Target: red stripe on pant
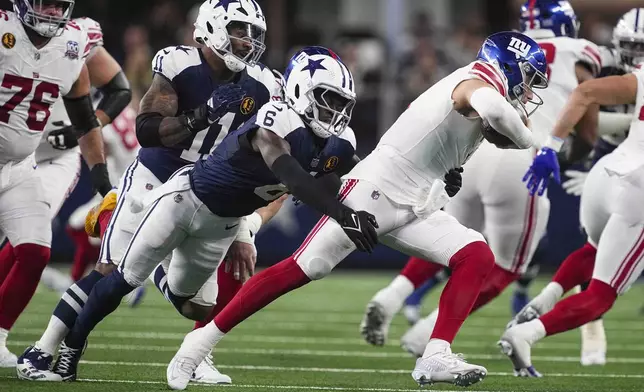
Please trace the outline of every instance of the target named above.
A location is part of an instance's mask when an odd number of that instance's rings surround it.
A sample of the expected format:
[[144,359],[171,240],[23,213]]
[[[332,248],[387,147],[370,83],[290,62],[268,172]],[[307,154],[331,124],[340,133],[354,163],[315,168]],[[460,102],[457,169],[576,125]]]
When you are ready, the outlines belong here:
[[641,257],[644,250],[644,230],[642,230],[635,244],[631,249],[626,257],[621,263],[617,273],[611,282],[611,286],[619,292],[622,286],[627,282],[629,277],[631,276]]
[[530,242],[533,235],[536,224],[536,202],[537,196],[529,196],[528,203],[528,207],[525,218],[526,222],[524,229],[523,238],[520,243],[516,253],[512,268],[512,272],[516,273],[526,261],[530,246]]

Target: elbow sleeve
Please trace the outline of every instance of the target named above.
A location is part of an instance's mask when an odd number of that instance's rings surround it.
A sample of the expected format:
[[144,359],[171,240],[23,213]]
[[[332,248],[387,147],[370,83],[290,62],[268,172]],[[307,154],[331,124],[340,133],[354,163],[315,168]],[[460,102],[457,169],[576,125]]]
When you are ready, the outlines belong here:
[[493,129],[507,137],[514,142],[516,146],[522,149],[530,148],[533,144],[532,132],[523,122],[515,108],[504,98],[494,90],[488,87],[478,89],[472,93],[470,100],[470,105],[475,109],[482,119],[486,120]]
[[140,113],[136,119],[136,135],[141,147],[160,147],[162,145],[159,133],[159,129],[163,116],[159,113]]
[[89,95],[72,98],[63,97],[65,108],[78,138],[88,133],[94,129],[101,126],[100,122],[97,118]]
[[97,109],[102,111],[112,120],[118,116],[121,112],[131,101],[132,95],[129,83],[122,70],[120,71],[106,84],[98,89],[103,94],[103,98],[98,105]]

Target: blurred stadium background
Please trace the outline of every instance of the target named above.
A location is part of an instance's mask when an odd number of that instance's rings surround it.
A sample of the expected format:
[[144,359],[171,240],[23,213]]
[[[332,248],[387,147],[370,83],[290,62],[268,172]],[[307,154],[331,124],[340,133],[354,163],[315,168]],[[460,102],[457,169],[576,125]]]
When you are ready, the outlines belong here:
[[[359,156],[365,156],[375,146],[379,137],[411,100],[444,76],[472,60],[486,35],[493,32],[516,28],[520,0],[259,0],[267,19],[267,50],[262,61],[270,67],[282,70],[291,54],[301,46],[319,44],[332,48],[340,55],[358,80],[358,101],[351,124],[357,135]],[[77,0],[74,12],[75,17],[88,16],[100,22],[104,32],[106,49],[120,62],[134,89],[134,108],[152,79],[151,60],[157,50],[170,45],[192,44],[192,26],[200,1],[194,0]],[[584,241],[578,225],[578,198],[566,194],[555,184],[549,191],[552,207],[548,231],[536,256],[547,266],[555,266]],[[281,213],[260,234],[257,242],[260,265],[268,265],[289,255],[301,242],[318,217],[305,206],[296,207],[288,201]],[[642,0],[570,0],[582,22],[581,36],[602,45],[610,45],[612,29],[619,16],[632,7],[642,6]],[[64,230],[69,214],[92,196],[87,173],[84,167],[82,179],[54,222],[53,263],[63,263],[72,259],[73,247]],[[381,246],[373,255],[353,254],[341,267],[399,268],[407,258]],[[1,0],[2,8],[11,9],[10,0]]]

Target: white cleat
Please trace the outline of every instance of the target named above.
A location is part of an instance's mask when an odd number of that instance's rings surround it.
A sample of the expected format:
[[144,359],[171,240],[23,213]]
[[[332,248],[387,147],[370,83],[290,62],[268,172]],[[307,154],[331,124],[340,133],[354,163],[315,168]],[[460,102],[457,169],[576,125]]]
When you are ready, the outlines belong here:
[[370,344],[377,346],[382,346],[386,343],[389,328],[393,318],[393,314],[387,314],[384,307],[379,303],[375,301],[368,302],[368,304],[364,315],[360,325],[360,332],[364,339]]
[[500,348],[501,352],[507,356],[512,361],[515,376],[520,377],[543,377],[540,373],[533,368],[531,361],[531,342],[521,332],[519,327],[514,327],[505,331],[505,332],[497,344]]
[[597,365],[602,366],[606,364],[606,360],[607,342],[602,319],[598,319],[582,326],[580,328],[582,338],[581,359],[580,361],[583,366],[588,366]]
[[604,366],[606,363],[606,351],[590,351],[588,352],[582,352],[580,361],[581,365],[586,366],[591,366],[595,365],[600,366]]
[[402,337],[400,342],[403,349],[416,357],[421,357],[424,352],[434,328],[438,314],[438,310],[436,310],[428,316],[419,320],[416,324],[409,328],[407,332]]
[[191,378],[190,382],[194,383],[213,384],[232,384],[232,379],[227,375],[221,373],[215,368],[211,352],[206,357],[198,366],[194,372]]
[[63,378],[58,374],[52,371],[51,368],[53,356],[48,354],[33,346],[29,346],[25,351],[18,359],[16,367],[17,377],[22,380],[35,381],[62,382]]
[[421,386],[428,385],[435,383],[448,383],[463,387],[467,387],[484,379],[487,374],[486,368],[480,366],[467,363],[460,354],[453,354],[448,344],[431,353],[430,347],[433,343],[431,342],[427,345],[428,349],[423,357],[417,359],[415,367],[411,374],[413,379]]
[[1,348],[0,346],[0,368],[15,368],[17,363],[17,356],[9,351],[6,347],[2,346]]
[[558,283],[551,282],[535,297],[507,324],[506,329],[509,329],[516,325],[528,322],[537,318],[553,309],[557,302],[563,294],[563,290]]
[[205,359],[212,348],[208,342],[201,338],[203,327],[192,331],[186,335],[179,349],[168,365],[166,372],[168,386],[174,390],[185,390],[193,375],[198,367]]

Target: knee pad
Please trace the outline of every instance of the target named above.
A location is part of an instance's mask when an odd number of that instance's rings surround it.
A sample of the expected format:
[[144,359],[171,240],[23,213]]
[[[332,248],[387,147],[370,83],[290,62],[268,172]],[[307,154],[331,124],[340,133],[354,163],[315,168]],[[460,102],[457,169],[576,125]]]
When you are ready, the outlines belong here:
[[449,265],[450,269],[454,270],[464,265],[466,265],[477,270],[485,276],[495,267],[495,257],[487,243],[480,241],[473,242],[460,249],[450,260]]
[[334,268],[335,264],[328,260],[318,257],[312,257],[308,258],[298,258],[296,262],[299,267],[309,279],[314,280],[318,280],[323,278],[329,274],[332,270]]
[[49,247],[28,243],[24,243],[14,247],[14,254],[18,263],[24,268],[32,270],[34,274],[40,275],[50,259],[50,249]]

